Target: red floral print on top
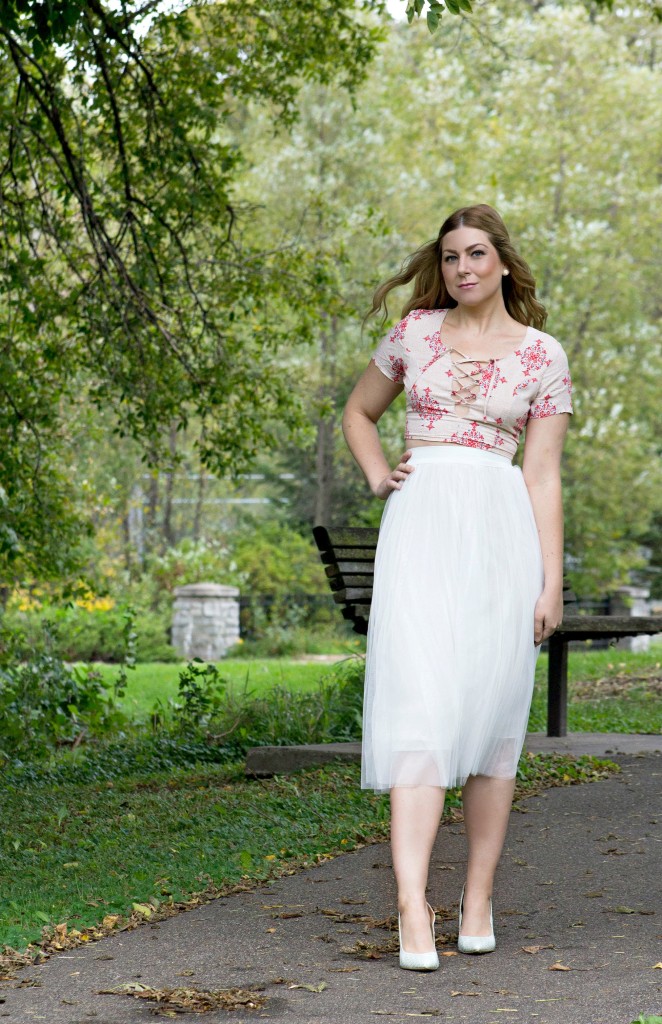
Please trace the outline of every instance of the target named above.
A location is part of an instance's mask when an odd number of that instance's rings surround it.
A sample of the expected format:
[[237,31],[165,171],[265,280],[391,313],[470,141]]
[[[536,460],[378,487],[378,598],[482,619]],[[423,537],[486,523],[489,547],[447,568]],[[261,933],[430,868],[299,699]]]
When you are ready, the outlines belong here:
[[406,438],[432,440],[492,450],[512,459],[528,420],[572,412],[572,384],[565,351],[555,338],[533,328],[526,329],[526,335],[518,347],[508,354],[490,359],[466,360],[467,367],[475,364],[475,386],[458,409],[453,394],[457,389],[452,349],[444,345],[443,322],[448,310],[415,310],[402,320],[383,338],[373,356],[374,363],[391,380],[402,381],[407,399]]

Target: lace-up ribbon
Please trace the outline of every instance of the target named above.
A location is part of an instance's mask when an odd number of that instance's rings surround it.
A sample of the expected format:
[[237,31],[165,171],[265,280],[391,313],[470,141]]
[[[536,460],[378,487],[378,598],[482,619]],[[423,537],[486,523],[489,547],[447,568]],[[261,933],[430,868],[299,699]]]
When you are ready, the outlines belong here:
[[[487,403],[495,378],[496,363],[494,359],[479,360],[468,356],[452,346],[450,350],[452,372],[454,387],[451,393],[455,403],[455,413],[466,418],[471,406],[477,402],[481,383],[488,365],[490,368],[490,376],[483,403],[483,416],[487,415]],[[456,359],[456,355],[462,358]]]

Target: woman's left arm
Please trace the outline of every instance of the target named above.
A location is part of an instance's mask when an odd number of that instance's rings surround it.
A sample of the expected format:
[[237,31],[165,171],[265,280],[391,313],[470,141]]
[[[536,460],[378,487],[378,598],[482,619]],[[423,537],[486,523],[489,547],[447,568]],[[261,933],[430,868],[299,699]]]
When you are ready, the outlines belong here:
[[527,424],[523,457],[522,472],[530,497],[540,540],[544,571],[544,588],[535,606],[534,643],[538,645],[548,638],[563,621],[563,510],[560,473],[561,455],[569,420],[568,412],[541,418],[530,418]]

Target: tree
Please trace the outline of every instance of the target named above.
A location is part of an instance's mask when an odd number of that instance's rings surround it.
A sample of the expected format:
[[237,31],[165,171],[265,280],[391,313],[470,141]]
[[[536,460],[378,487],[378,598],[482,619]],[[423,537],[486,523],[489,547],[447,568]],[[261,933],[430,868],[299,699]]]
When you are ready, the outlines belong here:
[[[279,353],[284,343],[309,339],[318,317],[310,305],[311,271],[299,247],[250,246],[243,236],[256,211],[232,199],[243,157],[224,126],[250,101],[269,103],[276,122],[292,123],[302,80],[333,81],[354,90],[374,53],[381,29],[369,13],[380,8],[379,0],[343,0],[313,5],[304,18],[287,0],[275,0],[267,8],[242,0],[211,4],[194,1],[174,9],[138,0],[118,5],[100,0],[19,0],[1,6],[0,115],[4,144],[0,167],[0,209],[3,246],[0,277],[5,323],[0,390],[0,450],[13,454],[0,460],[0,580],[37,569],[57,575],[64,565],[48,544],[75,504],[56,483],[65,459],[67,410],[81,398],[116,413],[118,435],[137,438],[152,463],[172,448],[172,434],[194,419],[200,427],[198,446],[203,463],[219,473],[243,468],[258,448],[271,445],[277,425],[293,431],[302,422],[301,403],[282,370]],[[68,547],[64,532],[56,544]]]
[[[268,137],[249,149],[265,153],[252,172],[255,181],[268,181],[261,194],[273,218],[278,210],[299,230],[305,206],[305,186],[287,199],[284,181],[309,183],[323,209],[328,241],[349,254],[337,287],[357,311],[365,311],[373,287],[396,270],[404,255],[432,236],[453,207],[483,200],[500,209],[537,277],[540,293],[550,312],[548,330],[560,339],[569,355],[575,388],[575,411],[563,463],[566,503],[566,551],[578,591],[591,594],[622,582],[641,561],[641,539],[662,502],[659,387],[662,361],[657,273],[662,223],[658,199],[661,152],[657,129],[662,88],[659,54],[660,32],[644,10],[623,16],[588,13],[580,3],[531,12],[529,5],[513,2],[481,15],[481,23],[460,24],[444,38],[401,25],[393,29],[357,96],[357,113],[333,115],[334,96],[321,105],[328,146],[326,177],[313,171],[324,151],[315,119],[303,116],[290,142],[277,141],[277,174]],[[360,317],[346,310],[336,354],[333,409],[339,408],[352,380],[368,359],[372,337],[360,344]],[[358,521],[358,510],[378,517],[357,470],[346,469],[338,438],[333,506],[330,516]],[[386,233],[369,240],[353,210],[371,209]],[[304,383],[310,397],[325,383],[322,366],[315,360]],[[309,448],[302,459],[310,478],[314,478],[313,452]],[[389,447],[396,444],[392,419],[385,424]],[[307,91],[302,98],[303,110],[315,102]],[[390,312],[397,317],[398,299],[393,298]]]

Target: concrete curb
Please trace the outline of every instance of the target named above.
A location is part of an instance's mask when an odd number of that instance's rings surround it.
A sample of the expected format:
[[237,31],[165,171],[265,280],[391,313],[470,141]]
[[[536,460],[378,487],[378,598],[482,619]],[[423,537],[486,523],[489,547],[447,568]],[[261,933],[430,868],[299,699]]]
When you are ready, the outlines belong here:
[[[251,748],[248,752],[246,762],[246,774],[255,777],[266,777],[277,774],[285,774],[305,768],[336,762],[357,763],[361,758],[361,742],[356,742],[291,746],[267,746]],[[534,753],[570,753],[576,755],[606,756],[620,754],[657,753],[662,752],[662,734],[631,734],[573,733],[563,737],[549,737],[542,733],[527,734],[525,749]]]

